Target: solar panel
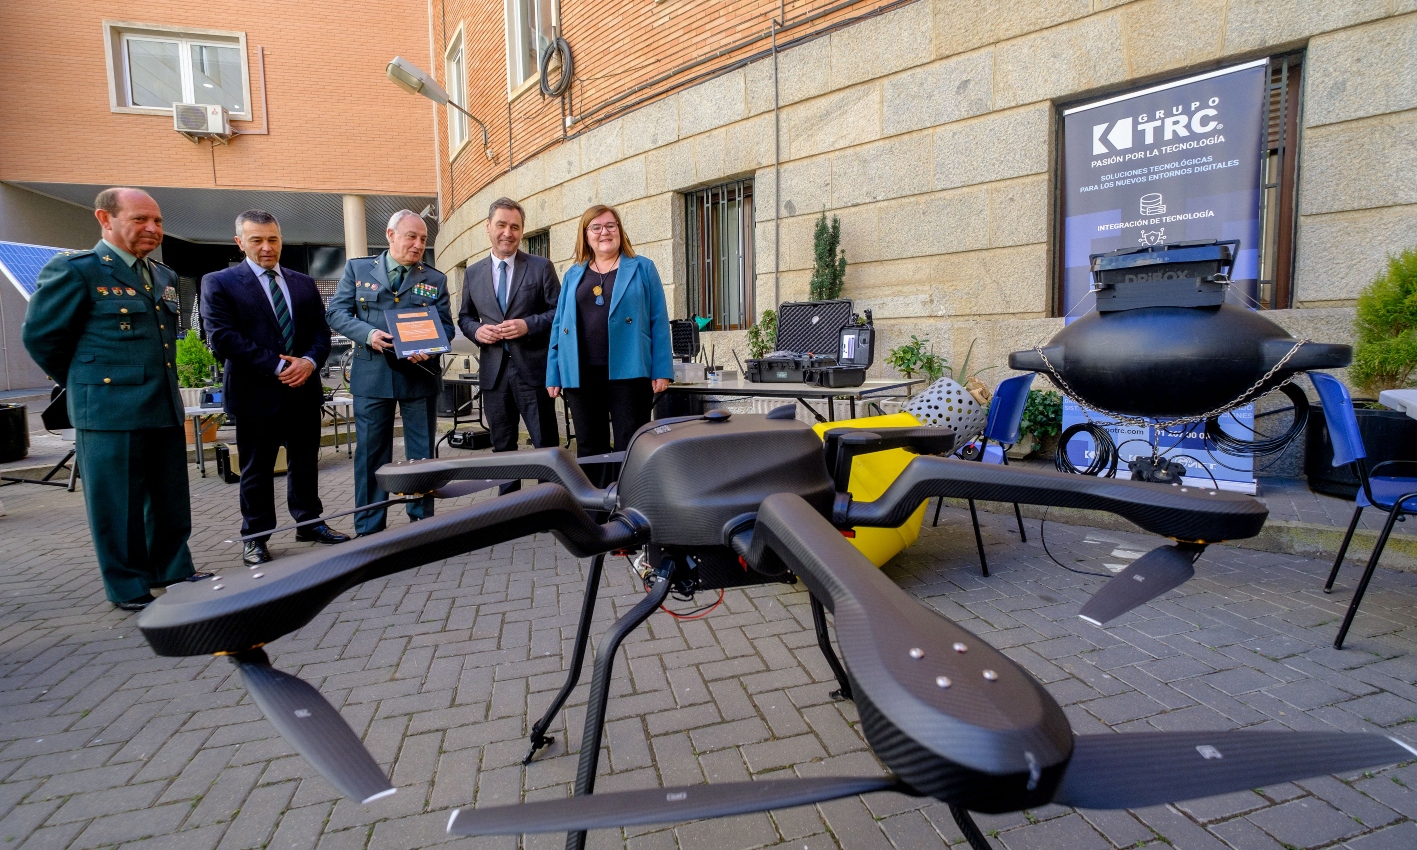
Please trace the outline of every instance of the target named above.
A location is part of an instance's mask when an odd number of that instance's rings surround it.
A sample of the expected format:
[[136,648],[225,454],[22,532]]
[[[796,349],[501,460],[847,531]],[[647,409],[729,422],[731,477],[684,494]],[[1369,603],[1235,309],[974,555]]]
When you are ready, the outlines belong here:
[[41,270],[53,256],[68,249],[11,242],[0,241],[0,273],[7,277],[16,285],[27,300],[34,294],[37,288],[37,278]]

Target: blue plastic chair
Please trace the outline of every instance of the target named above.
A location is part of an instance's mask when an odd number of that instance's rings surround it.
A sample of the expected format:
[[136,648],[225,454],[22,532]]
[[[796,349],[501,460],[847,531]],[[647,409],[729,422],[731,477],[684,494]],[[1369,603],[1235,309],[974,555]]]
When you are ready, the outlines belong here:
[[1372,506],[1388,512],[1388,518],[1376,543],[1334,643],[1336,650],[1341,648],[1383,550],[1396,522],[1405,515],[1417,513],[1417,477],[1403,477],[1377,474],[1386,467],[1398,468],[1405,466],[1417,472],[1417,461],[1387,461],[1368,469],[1365,450],[1349,392],[1336,378],[1322,373],[1308,373],[1320,398],[1334,455],[1333,466],[1349,464],[1360,482],[1353,515],[1324,589],[1330,593],[1364,508]]
[[[1022,415],[1035,373],[1028,373],[1003,380],[996,390],[990,405],[985,426],[977,442],[978,453],[974,460],[1008,464],[1007,450],[1019,441]],[[977,548],[980,556],[982,575],[988,576],[989,572],[974,499],[968,500]],[[1021,540],[1026,543],[1026,536],[1018,503],[1013,504]],[[933,524],[938,525],[942,499],[937,504]],[[990,440],[998,444],[997,449],[991,451]]]

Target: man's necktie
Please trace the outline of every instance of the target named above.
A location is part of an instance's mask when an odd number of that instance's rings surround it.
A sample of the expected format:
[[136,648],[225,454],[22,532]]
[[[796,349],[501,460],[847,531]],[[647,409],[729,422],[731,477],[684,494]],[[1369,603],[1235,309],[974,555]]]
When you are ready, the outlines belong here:
[[507,262],[504,260],[498,263],[499,274],[496,293],[499,306],[505,317],[508,304],[507,297]]
[[147,291],[151,291],[152,278],[150,269],[145,259],[140,258],[135,260],[133,267],[134,274],[144,285]]
[[269,281],[269,287],[274,310],[285,345],[285,353],[289,354],[293,352],[294,346],[293,323],[285,297],[277,281],[277,275],[274,269],[266,270],[265,274]]
[[408,270],[407,267],[397,264],[391,273],[391,282],[393,291],[397,294],[403,280]]

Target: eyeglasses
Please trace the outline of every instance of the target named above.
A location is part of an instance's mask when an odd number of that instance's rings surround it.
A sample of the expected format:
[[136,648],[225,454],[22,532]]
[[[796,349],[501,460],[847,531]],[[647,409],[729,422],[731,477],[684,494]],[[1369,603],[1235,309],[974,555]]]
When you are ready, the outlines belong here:
[[589,232],[594,234],[607,233],[613,233],[619,230],[618,224],[612,223],[606,223],[604,224],[591,224],[588,228]]

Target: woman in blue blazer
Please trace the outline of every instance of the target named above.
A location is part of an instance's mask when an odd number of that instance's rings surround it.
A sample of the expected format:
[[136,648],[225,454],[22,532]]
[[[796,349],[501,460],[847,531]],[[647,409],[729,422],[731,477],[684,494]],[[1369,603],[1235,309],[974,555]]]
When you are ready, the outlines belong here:
[[636,256],[617,212],[607,205],[593,205],[582,215],[575,247],[575,264],[566,272],[552,328],[546,382],[551,398],[564,393],[574,424],[579,457],[611,452],[611,423],[616,451],[624,450],[634,432],[651,419],[654,394],[665,391],[674,376],[669,320],[663,286],[655,265],[645,257]]

